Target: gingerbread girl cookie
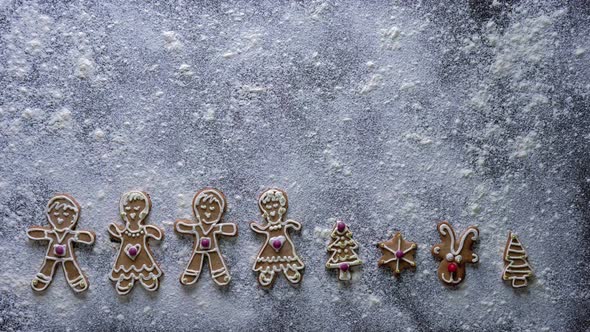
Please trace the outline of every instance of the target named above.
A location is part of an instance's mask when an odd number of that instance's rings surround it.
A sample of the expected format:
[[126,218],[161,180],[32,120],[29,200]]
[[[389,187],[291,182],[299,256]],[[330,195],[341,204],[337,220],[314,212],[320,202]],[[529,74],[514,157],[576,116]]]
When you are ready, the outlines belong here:
[[93,244],[95,241],[95,234],[90,231],[81,231],[75,230],[81,211],[81,207],[72,196],[65,194],[59,194],[52,197],[49,201],[46,208],[46,215],[49,222],[50,226],[32,226],[27,231],[28,238],[32,240],[45,241],[49,241],[49,243],[42,266],[31,284],[34,291],[43,291],[48,287],[52,280],[57,266],[61,265],[68,283],[75,292],[80,292],[85,291],[88,287],[88,279],[81,270],[77,262],[73,246],[73,243]]
[[407,268],[415,268],[416,264],[414,257],[415,252],[417,248],[417,244],[416,243],[404,240],[400,232],[396,232],[391,240],[378,243],[377,247],[381,250],[383,255],[378,262],[378,266],[386,265],[394,272],[396,276],[399,276],[402,271]]
[[143,225],[151,209],[151,200],[147,193],[139,191],[132,191],[124,194],[120,201],[120,216],[126,225],[122,225],[113,223],[109,225],[108,232],[113,239],[122,242],[116,260],[109,277],[112,281],[116,281],[116,290],[121,295],[128,294],[133,288],[135,281],[139,280],[147,291],[156,291],[159,286],[159,277],[163,274],[153,257],[147,241],[151,238],[160,241],[163,237],[163,230],[153,225]]
[[337,221],[331,234],[331,241],[327,248],[328,252],[333,253],[326,264],[326,269],[338,269],[339,271],[338,280],[345,281],[351,280],[350,267],[361,265],[363,262],[359,259],[355,250],[358,249],[358,244],[352,237],[352,233],[349,228],[344,222],[339,220]]
[[460,283],[464,280],[466,274],[465,267],[465,263],[477,263],[479,258],[472,248],[474,243],[479,238],[479,232],[478,228],[474,226],[470,226],[463,232],[458,240],[452,227],[448,222],[444,221],[438,224],[437,229],[443,242],[432,247],[432,254],[437,258],[442,260],[438,269],[438,276],[440,280],[450,285],[456,285]]
[[231,279],[226,265],[218,244],[217,236],[236,236],[238,231],[237,225],[232,223],[220,223],[226,208],[226,200],[224,194],[219,190],[212,188],[206,188],[196,193],[192,204],[195,221],[183,219],[175,221],[175,230],[179,233],[192,235],[194,239],[193,253],[188,265],[180,278],[180,282],[185,285],[189,285],[195,283],[199,278],[205,259],[208,261],[211,276],[216,284],[220,286],[227,285]]
[[266,223],[260,224],[253,222],[249,225],[254,232],[267,236],[264,244],[259,252],[252,270],[258,273],[258,281],[261,286],[267,287],[272,285],[276,278],[278,272],[282,272],[283,274],[291,284],[296,284],[300,282],[302,278],[301,270],[304,270],[304,264],[297,254],[293,243],[287,231],[291,228],[297,230],[301,230],[301,224],[293,220],[282,220],[288,209],[288,203],[287,194],[282,190],[273,188],[266,191],[259,197],[259,208]]

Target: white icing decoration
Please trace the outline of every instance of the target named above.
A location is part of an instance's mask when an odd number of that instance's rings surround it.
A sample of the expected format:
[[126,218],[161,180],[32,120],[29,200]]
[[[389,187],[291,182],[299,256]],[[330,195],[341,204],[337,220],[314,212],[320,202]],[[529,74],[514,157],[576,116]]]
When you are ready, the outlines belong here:
[[[51,198],[46,207],[46,214],[52,228],[51,230],[35,228],[27,230],[27,237],[32,240],[41,241],[49,241],[43,264],[48,260],[54,261],[50,276],[39,272],[30,284],[34,286],[40,281],[45,283],[44,288],[33,288],[37,291],[44,291],[51,283],[57,266],[61,263],[66,280],[74,292],[79,293],[85,291],[88,287],[88,282],[74,256],[72,242],[80,242],[86,244],[94,244],[95,240],[95,235],[91,232],[74,230],[79,218],[80,210],[77,203],[71,197],[64,195],[56,195]],[[49,220],[50,212],[55,209],[65,209],[74,211],[75,214],[69,227],[62,230],[55,229]],[[70,280],[65,268],[65,262],[71,262],[79,272],[79,276],[73,280]],[[64,254],[59,257],[51,256],[51,252],[57,255],[55,251],[58,246],[64,246]],[[79,235],[83,233],[89,237],[89,241],[80,241]],[[40,232],[42,230],[44,235],[41,237],[34,237],[29,232]],[[57,243],[54,243],[54,239],[48,235],[52,234],[56,237]],[[71,204],[56,202],[63,199]],[[73,235],[64,243],[67,234]]]
[[[258,272],[258,280],[261,286],[271,286],[277,272],[282,272],[288,281],[293,284],[301,282],[301,274],[299,271],[303,269],[304,265],[301,259],[297,254],[293,243],[287,231],[290,226],[296,230],[301,230],[301,224],[293,220],[282,220],[287,211],[287,200],[286,193],[278,189],[269,189],[262,194],[259,199],[258,204],[266,224],[262,225],[255,223],[251,223],[250,228],[255,232],[266,236],[265,244],[260,249],[256,261],[253,267],[253,271]],[[283,256],[283,260],[288,260],[288,262],[284,262],[277,261],[271,262],[263,261],[269,258],[263,256],[263,252],[268,244],[272,247],[270,240],[270,231],[281,231],[280,235],[285,237],[285,242],[289,243],[292,255]],[[267,212],[266,203],[276,203],[278,202],[280,206],[277,211],[278,219],[273,222]],[[272,265],[266,267],[260,266],[257,267],[258,263],[268,263]]]
[[454,257],[452,253],[448,253],[446,256],[446,260],[449,261],[453,261]]
[[[517,288],[526,287],[528,284],[528,278],[534,275],[531,267],[528,262],[528,256],[524,248],[518,239],[517,235],[513,234],[509,232],[509,240],[506,245],[505,252],[504,261],[509,263],[503,268],[502,279],[511,281],[511,283],[513,288]],[[516,263],[515,260],[521,260],[521,264]],[[519,248],[521,249],[516,249],[515,247]],[[509,277],[508,274],[512,274]]]

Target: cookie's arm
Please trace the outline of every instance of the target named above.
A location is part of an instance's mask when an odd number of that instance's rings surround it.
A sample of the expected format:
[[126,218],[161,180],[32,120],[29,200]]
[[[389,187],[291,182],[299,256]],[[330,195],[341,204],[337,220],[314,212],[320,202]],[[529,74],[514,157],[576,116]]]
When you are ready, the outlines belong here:
[[262,226],[258,224],[255,222],[251,222],[250,224],[250,228],[255,232],[261,234],[266,234],[267,232],[267,228],[266,226]]
[[75,242],[87,244],[93,244],[95,241],[95,233],[90,231],[77,231],[75,236],[74,239]]
[[157,240],[161,240],[163,236],[163,234],[162,230],[158,227],[151,225],[146,225],[145,227],[146,235],[149,237],[151,237]]
[[223,223],[218,225],[220,233],[221,234],[227,236],[236,236],[238,231],[237,225],[232,223]]
[[31,226],[27,231],[27,235],[29,239],[34,240],[49,240],[49,238],[47,238],[47,232],[50,231],[46,228],[41,226]]
[[299,222],[292,220],[287,220],[285,224],[285,227],[291,227],[296,230],[298,231],[300,230],[302,226]]
[[122,237],[121,236],[121,229],[115,224],[111,223],[108,227],[108,231],[112,238],[119,239],[119,241]]
[[195,229],[194,226],[196,225],[190,220],[185,219],[181,219],[175,221],[174,227],[177,232],[186,234],[190,234],[194,233]]

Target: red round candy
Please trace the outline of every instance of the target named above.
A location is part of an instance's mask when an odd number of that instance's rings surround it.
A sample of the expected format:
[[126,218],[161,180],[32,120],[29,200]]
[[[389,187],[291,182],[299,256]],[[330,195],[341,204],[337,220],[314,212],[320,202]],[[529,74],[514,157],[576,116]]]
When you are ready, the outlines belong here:
[[452,273],[457,271],[458,267],[456,263],[449,263],[447,269],[448,267],[448,271]]

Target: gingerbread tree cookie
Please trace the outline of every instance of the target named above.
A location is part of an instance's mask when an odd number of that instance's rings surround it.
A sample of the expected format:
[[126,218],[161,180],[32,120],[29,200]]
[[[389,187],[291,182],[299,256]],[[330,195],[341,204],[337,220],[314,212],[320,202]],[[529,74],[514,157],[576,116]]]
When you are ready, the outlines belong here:
[[450,285],[456,285],[460,283],[464,280],[466,274],[465,267],[466,263],[477,263],[479,258],[472,248],[474,243],[479,238],[479,231],[477,227],[473,226],[469,226],[461,235],[458,240],[452,227],[448,222],[444,221],[438,224],[437,228],[442,242],[432,247],[432,254],[437,258],[442,260],[439,266],[437,274],[440,280]]
[[400,232],[394,234],[391,240],[378,243],[377,246],[382,252],[383,256],[378,260],[378,266],[386,265],[393,271],[396,276],[400,275],[401,271],[408,268],[415,268],[416,264],[414,257],[415,252],[417,248],[417,244],[416,243],[404,240]]
[[520,242],[517,235],[509,231],[508,238],[504,252],[504,267],[502,275],[503,280],[511,282],[513,288],[517,288],[526,287],[528,284],[528,279],[534,275],[531,267],[528,262],[528,256],[525,249]]
[[338,269],[339,271],[338,279],[342,281],[346,281],[351,279],[350,267],[361,265],[362,263],[355,251],[358,247],[357,242],[352,237],[352,233],[347,225],[342,221],[337,221],[331,234],[331,241],[326,250],[332,254],[327,263],[325,268],[332,269]]
[[147,193],[140,191],[130,191],[122,195],[120,202],[120,216],[126,225],[122,225],[113,223],[109,225],[108,230],[110,236],[121,244],[117,257],[109,278],[116,283],[116,289],[119,295],[128,294],[133,288],[135,282],[139,281],[147,291],[156,291],[159,286],[159,279],[163,274],[153,257],[149,247],[149,239],[161,240],[163,236],[163,230],[153,225],[144,225],[151,208],[151,200]]
[[75,292],[80,292],[85,291],[88,287],[88,280],[80,268],[77,261],[74,250],[73,243],[93,244],[95,241],[95,234],[90,231],[80,231],[75,229],[81,212],[81,207],[72,196],[65,194],[59,194],[52,197],[49,201],[46,208],[46,215],[49,222],[50,226],[32,226],[27,231],[28,238],[32,240],[43,241],[49,242],[42,266],[31,284],[34,291],[43,291],[48,287],[52,280],[57,266],[61,265],[68,283]]
[[193,214],[196,221],[188,220],[177,220],[175,223],[175,230],[179,233],[192,235],[194,239],[193,253],[188,264],[180,278],[180,282],[185,285],[189,285],[195,283],[199,277],[205,260],[208,261],[211,276],[216,284],[220,286],[226,285],[230,282],[231,278],[218,244],[217,236],[236,236],[238,229],[236,224],[230,223],[220,223],[226,208],[226,200],[224,194],[219,190],[212,188],[206,188],[196,193],[193,199]]
[[293,243],[288,232],[290,228],[297,230],[301,230],[301,224],[293,220],[283,220],[288,208],[288,203],[287,194],[282,190],[274,188],[266,191],[259,197],[258,205],[264,219],[265,223],[261,224],[254,222],[250,223],[250,228],[255,232],[266,236],[265,241],[257,256],[255,263],[253,267],[253,271],[258,272],[258,281],[261,286],[268,287],[272,285],[276,278],[277,274],[281,272],[291,284],[298,284],[302,279],[301,270],[305,269],[301,259],[297,254]]

